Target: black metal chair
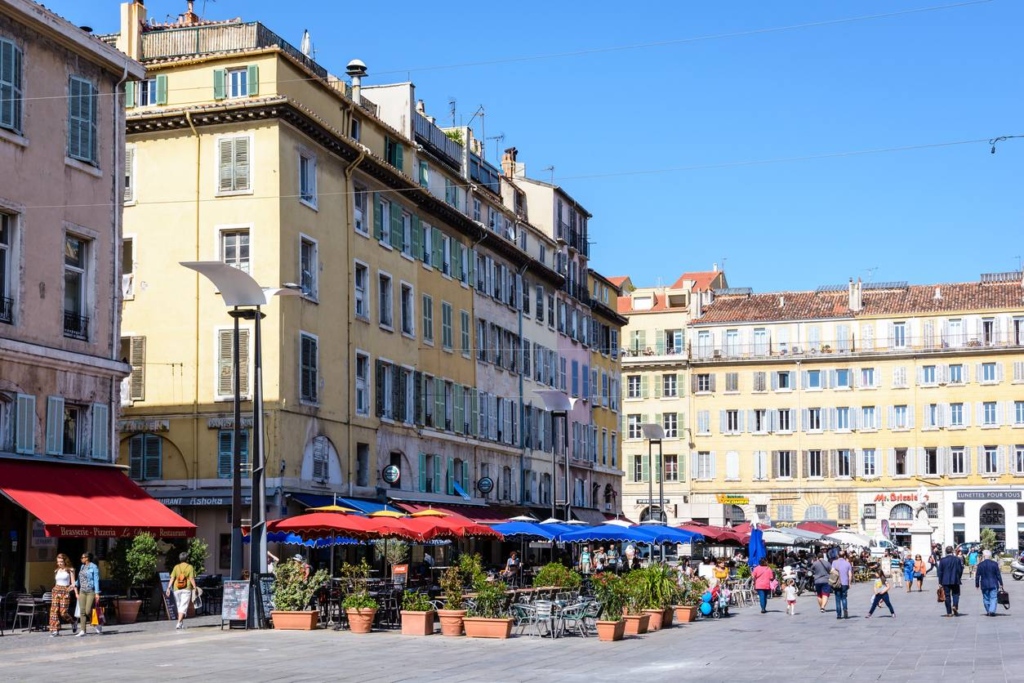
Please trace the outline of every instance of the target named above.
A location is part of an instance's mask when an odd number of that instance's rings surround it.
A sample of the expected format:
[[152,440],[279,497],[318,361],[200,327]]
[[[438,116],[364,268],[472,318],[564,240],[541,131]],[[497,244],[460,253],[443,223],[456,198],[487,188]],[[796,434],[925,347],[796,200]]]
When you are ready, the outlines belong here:
[[[37,612],[37,605],[35,599],[29,594],[19,594],[16,602],[17,606],[11,631],[17,630],[19,622],[23,624],[23,630],[27,630],[31,631],[35,626],[35,620]],[[26,620],[28,625],[24,626]]]

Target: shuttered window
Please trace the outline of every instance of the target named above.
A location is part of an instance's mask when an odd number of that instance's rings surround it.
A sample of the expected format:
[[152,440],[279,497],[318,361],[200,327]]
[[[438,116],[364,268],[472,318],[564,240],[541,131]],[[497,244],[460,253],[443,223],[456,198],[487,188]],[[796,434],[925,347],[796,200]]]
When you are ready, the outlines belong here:
[[93,459],[100,460],[108,460],[110,453],[110,440],[109,407],[104,404],[93,404],[91,414],[91,454]]
[[218,139],[218,194],[251,192],[251,159],[250,154],[251,140],[250,136],[238,136]]
[[[220,430],[218,434],[218,478],[232,478],[233,447],[234,430]],[[241,449],[239,461],[244,471],[249,462],[248,452],[249,442],[249,433],[246,429],[239,432],[239,442]]]
[[130,477],[136,481],[157,480],[162,479],[162,439],[154,434],[143,433],[132,436],[129,442]]
[[125,150],[124,183],[124,189],[123,200],[125,204],[134,202],[135,196],[135,145],[128,145]]
[[49,396],[47,400],[46,429],[46,434],[45,453],[48,455],[59,455],[63,454],[64,408],[64,401],[62,397]]
[[300,400],[315,403],[318,399],[318,344],[317,339],[309,335],[301,334],[300,375]]
[[20,454],[34,454],[35,449],[36,407],[36,397],[32,395],[18,394],[16,398],[15,435],[15,451]]
[[312,455],[313,467],[313,479],[325,483],[329,476],[329,441],[326,436],[320,435],[313,439]]
[[128,361],[132,368],[130,378],[130,397],[132,401],[140,401],[145,400],[145,379],[146,357],[146,337],[142,336],[132,336],[129,341],[129,356]]
[[69,81],[68,112],[68,157],[93,164],[97,163],[97,145],[98,91],[91,82],[72,76]]
[[20,133],[22,129],[22,119],[23,103],[22,99],[23,59],[23,53],[13,42],[6,40],[0,40],[0,127]]
[[[217,345],[218,351],[217,365],[218,369],[217,384],[217,398],[234,398],[234,375],[233,370],[234,336],[233,330],[227,329],[218,331]],[[239,349],[240,385],[239,392],[241,396],[245,397],[249,395],[249,329],[239,329]]]

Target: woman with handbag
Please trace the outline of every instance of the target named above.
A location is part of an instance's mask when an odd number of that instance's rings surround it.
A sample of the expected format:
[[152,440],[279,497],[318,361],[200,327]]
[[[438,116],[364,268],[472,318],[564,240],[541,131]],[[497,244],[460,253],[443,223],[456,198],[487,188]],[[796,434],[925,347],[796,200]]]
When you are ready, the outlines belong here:
[[60,628],[62,623],[70,623],[72,627],[72,633],[76,632],[74,617],[69,614],[70,598],[75,580],[75,573],[69,558],[64,552],[57,555],[54,585],[51,591],[52,599],[49,616],[49,625],[50,635],[55,637],[60,635]]
[[883,602],[889,609],[892,617],[895,618],[895,613],[889,597],[889,588],[883,571],[879,569],[875,571],[876,577],[874,584],[874,593],[872,603],[868,613],[864,618],[870,618],[873,614],[876,608]]
[[927,570],[924,561],[920,555],[916,555],[913,567],[913,579],[917,581],[918,585],[918,592],[923,591],[923,580]]
[[758,594],[760,606],[760,610],[762,614],[766,613],[767,603],[769,593],[772,589],[772,582],[776,579],[773,570],[768,566],[767,559],[762,557],[759,562],[752,572],[753,585]]

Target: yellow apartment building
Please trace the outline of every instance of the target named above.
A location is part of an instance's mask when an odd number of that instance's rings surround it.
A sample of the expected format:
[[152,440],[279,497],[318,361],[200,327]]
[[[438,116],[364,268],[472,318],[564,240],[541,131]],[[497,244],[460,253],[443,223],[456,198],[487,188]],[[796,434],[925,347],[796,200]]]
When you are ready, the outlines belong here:
[[[710,302],[712,290],[726,287],[725,273],[715,268],[711,271],[683,273],[670,287],[635,287],[630,278],[619,278],[624,293],[618,300],[618,310],[629,322],[623,329],[622,378],[621,388],[624,477],[623,492],[623,512],[631,519],[642,521],[660,518],[669,523],[677,523],[691,518],[689,483],[685,475],[689,438],[687,415],[688,382],[687,327],[701,301]],[[644,438],[643,424],[657,424],[663,428],[664,436],[660,443]]]
[[694,441],[690,471],[694,517],[717,523],[755,517],[783,524],[820,518],[870,535],[889,533],[898,543],[909,544],[908,529],[918,506],[926,504],[937,540],[947,543],[978,540],[982,529],[990,528],[1009,549],[1019,547],[1024,526],[1024,438],[1024,401],[1019,387],[1024,381],[1024,304],[1021,272],[984,274],[975,282],[920,285],[851,282],[810,291],[757,294],[745,289],[721,290],[690,324],[690,424]]

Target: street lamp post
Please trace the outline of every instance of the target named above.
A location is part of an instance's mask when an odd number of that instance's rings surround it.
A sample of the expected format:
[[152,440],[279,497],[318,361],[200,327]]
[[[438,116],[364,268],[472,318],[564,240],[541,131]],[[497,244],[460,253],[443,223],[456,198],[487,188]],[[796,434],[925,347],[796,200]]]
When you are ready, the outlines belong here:
[[[535,392],[543,402],[546,410],[550,411],[554,417],[562,416],[563,420],[563,444],[565,451],[565,477],[564,484],[565,506],[565,521],[569,521],[571,514],[571,504],[569,494],[569,477],[570,469],[568,439],[568,421],[570,413],[578,399],[567,396],[564,392],[552,390],[544,390]],[[556,476],[556,454],[552,452],[552,498],[551,507],[553,518],[555,515],[555,501],[554,492]]]
[[255,349],[255,382],[253,388],[253,432],[249,447],[252,464],[250,534],[250,576],[266,572],[266,499],[264,475],[265,460],[262,413],[263,409],[261,320],[264,316],[260,308],[267,304],[269,296],[296,295],[300,293],[286,288],[263,288],[248,273],[220,261],[206,262],[181,262],[182,266],[196,271],[212,282],[227,305],[233,307],[229,314],[234,320],[233,359],[234,383],[234,424],[233,437],[231,573],[233,579],[241,579],[242,567],[241,510],[241,439],[239,319],[254,321]]
[[[663,509],[664,499],[664,467],[662,447],[662,441],[664,437],[664,426],[654,423],[641,424],[642,431],[649,444],[648,460],[649,464],[649,510],[653,511],[654,507],[653,498],[653,481],[655,474],[653,455],[653,445],[656,441],[659,448],[657,473],[659,486],[659,497],[657,506],[658,514],[657,523],[665,523],[667,519]],[[664,562],[664,546],[660,546],[660,557]],[[647,520],[653,519],[650,512]]]

